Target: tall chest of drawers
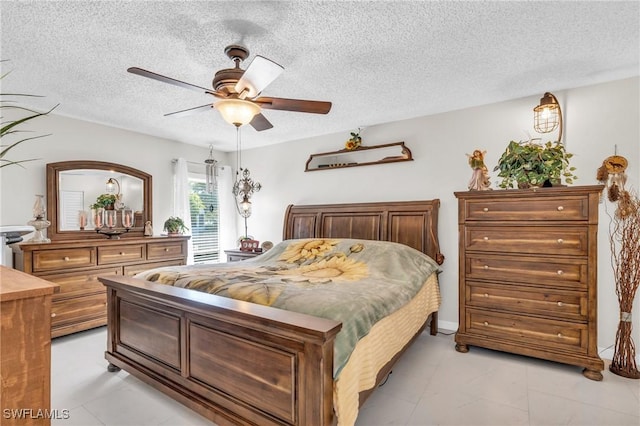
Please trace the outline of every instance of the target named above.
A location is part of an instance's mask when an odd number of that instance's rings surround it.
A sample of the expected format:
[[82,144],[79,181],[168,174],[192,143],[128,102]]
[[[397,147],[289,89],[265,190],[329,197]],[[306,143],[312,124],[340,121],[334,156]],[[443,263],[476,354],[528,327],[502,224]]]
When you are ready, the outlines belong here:
[[539,189],[455,192],[459,205],[459,327],[455,336],[456,350],[466,353],[472,345],[585,367],[582,374],[593,380],[602,380],[604,365],[597,352],[597,245],[598,205],[602,186],[577,186]]
[[116,240],[90,239],[79,241],[67,241],[42,244],[21,243],[15,260],[16,268],[59,285],[60,290],[53,297],[51,313],[52,338],[104,325],[107,319],[106,304],[106,288],[97,280],[98,276],[119,275],[131,275],[150,269],[163,266],[182,265],[186,263],[188,237],[148,237],[146,238],[131,238]]

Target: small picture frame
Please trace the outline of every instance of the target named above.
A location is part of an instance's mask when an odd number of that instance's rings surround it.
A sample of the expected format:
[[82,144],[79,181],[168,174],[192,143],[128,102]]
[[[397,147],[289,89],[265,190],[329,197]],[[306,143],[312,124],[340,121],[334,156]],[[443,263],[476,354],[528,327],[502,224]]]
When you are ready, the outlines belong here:
[[241,241],[240,250],[243,251],[254,251],[259,248],[259,241],[255,240],[246,239]]

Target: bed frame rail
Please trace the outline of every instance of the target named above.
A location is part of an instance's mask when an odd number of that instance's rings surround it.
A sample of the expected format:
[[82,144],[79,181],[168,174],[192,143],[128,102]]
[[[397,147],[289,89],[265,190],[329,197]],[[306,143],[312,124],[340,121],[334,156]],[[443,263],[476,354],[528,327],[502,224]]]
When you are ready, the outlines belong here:
[[110,372],[122,368],[218,424],[295,425],[329,425],[333,423],[332,395],[333,391],[333,346],[335,337],[342,326],[339,322],[252,304],[222,297],[124,277],[100,277],[107,288],[108,302],[108,347],[105,356],[110,363]]

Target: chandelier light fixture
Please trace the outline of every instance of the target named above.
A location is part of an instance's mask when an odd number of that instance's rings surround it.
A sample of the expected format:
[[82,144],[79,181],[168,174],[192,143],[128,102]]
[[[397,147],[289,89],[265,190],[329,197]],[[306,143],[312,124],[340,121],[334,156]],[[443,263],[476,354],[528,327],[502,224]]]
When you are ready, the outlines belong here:
[[559,132],[557,141],[561,143],[563,131],[563,119],[560,105],[556,97],[551,92],[546,92],[541,99],[539,105],[534,108],[534,128],[537,133],[550,133],[558,128]]
[[213,158],[212,150],[213,152],[213,145],[209,145],[209,157],[205,161],[205,189],[207,193],[212,194],[217,186],[217,180],[218,174],[217,165],[218,161]]
[[260,191],[261,187],[262,187],[260,183],[253,180],[250,175],[250,171],[246,168],[242,168],[240,126],[236,124],[237,140],[237,147],[236,158],[237,162],[236,171],[236,179],[234,183],[232,192],[235,197],[237,210],[240,216],[244,218],[245,232],[245,238],[249,238],[247,228],[247,218],[251,216],[252,212],[252,205],[250,199],[253,194]]

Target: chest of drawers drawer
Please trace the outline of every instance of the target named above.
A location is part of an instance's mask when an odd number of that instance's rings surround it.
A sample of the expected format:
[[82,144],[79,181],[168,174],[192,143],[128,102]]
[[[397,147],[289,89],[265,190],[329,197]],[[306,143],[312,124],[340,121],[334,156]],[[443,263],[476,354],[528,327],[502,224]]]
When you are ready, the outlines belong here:
[[176,266],[185,265],[184,261],[178,259],[172,261],[154,262],[136,265],[130,265],[124,266],[124,276],[133,276],[141,272],[156,268],[168,266]]
[[550,221],[588,221],[588,197],[580,197],[538,198],[534,199],[528,198],[514,198],[497,203],[493,200],[466,200],[464,211],[464,220],[475,221]]
[[580,289],[586,288],[588,273],[587,263],[586,259],[578,258],[539,257],[529,256],[489,255],[472,253],[467,253],[465,261],[466,279],[530,284],[537,285],[551,285],[557,287]]
[[586,227],[576,227],[572,226],[560,227],[545,226],[528,228],[503,226],[490,227],[482,226],[467,226],[464,230],[464,239],[465,249],[469,251],[534,254],[584,256],[588,255],[588,233]]
[[96,294],[78,298],[73,298],[61,300],[54,302],[52,306],[52,327],[54,328],[62,326],[69,323],[75,323],[98,318],[106,319],[106,292]]
[[184,245],[179,241],[170,241],[166,242],[149,244],[147,246],[147,260],[156,260],[169,259],[186,256],[183,250]]
[[98,276],[110,276],[122,274],[122,267],[99,268],[88,271],[57,274],[41,275],[41,278],[59,285],[59,291],[53,295],[53,301],[74,297],[78,297],[94,293],[101,293],[105,292],[105,287],[98,280]]
[[115,264],[129,262],[140,261],[145,259],[145,244],[128,244],[126,245],[116,245],[112,246],[98,247],[98,265]]
[[512,312],[518,314],[527,314],[552,317],[577,321],[587,321],[588,303],[587,293],[583,291],[566,291],[555,289],[543,289],[532,287],[492,284],[471,281],[467,281],[466,288],[466,306]]
[[466,327],[468,333],[505,340],[510,340],[519,345],[526,344],[553,349],[562,349],[576,353],[586,354],[588,341],[587,336],[587,324],[533,317],[528,317],[499,312],[491,312],[469,308],[466,313]]
[[52,250],[40,250],[34,251],[32,259],[33,265],[32,267],[34,272],[39,272],[57,270],[63,270],[72,268],[91,267],[96,265],[95,249],[91,247],[82,247],[80,248],[72,248]]

